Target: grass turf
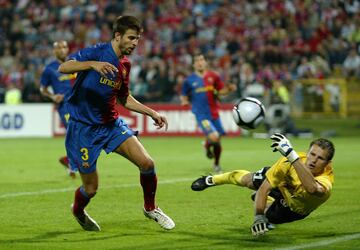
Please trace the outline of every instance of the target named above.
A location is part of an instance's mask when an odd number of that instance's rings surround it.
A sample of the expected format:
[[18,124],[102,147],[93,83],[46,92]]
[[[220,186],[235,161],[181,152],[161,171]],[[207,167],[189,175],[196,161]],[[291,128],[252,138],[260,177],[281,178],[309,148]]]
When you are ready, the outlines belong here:
[[[357,175],[359,166],[360,137],[333,137],[336,148],[334,163],[335,173],[335,183],[331,199],[304,220],[288,224],[280,225],[275,230],[260,238],[253,238],[249,230],[253,217],[253,207],[250,197],[251,191],[235,186],[227,185],[209,189],[202,192],[193,192],[190,188],[191,182],[201,175],[211,172],[212,163],[205,158],[201,144],[202,138],[141,138],[142,142],[155,160],[159,180],[157,196],[158,205],[173,218],[177,226],[173,231],[164,231],[155,223],[145,218],[142,213],[142,193],[137,169],[130,162],[115,154],[107,155],[103,152],[98,161],[100,184],[98,193],[86,209],[102,228],[102,232],[96,233],[83,231],[73,218],[70,212],[74,191],[80,184],[80,177],[73,180],[67,176],[57,160],[64,152],[64,138],[48,139],[0,139],[0,157],[1,161],[0,174],[0,249],[304,249],[354,249],[360,246],[360,234],[358,228],[360,221],[359,183]],[[279,157],[278,153],[271,153],[269,140],[236,137],[223,139],[223,148],[222,163],[224,170],[247,169],[252,171],[273,163]],[[292,143],[297,151],[306,151],[310,139],[291,138]]]

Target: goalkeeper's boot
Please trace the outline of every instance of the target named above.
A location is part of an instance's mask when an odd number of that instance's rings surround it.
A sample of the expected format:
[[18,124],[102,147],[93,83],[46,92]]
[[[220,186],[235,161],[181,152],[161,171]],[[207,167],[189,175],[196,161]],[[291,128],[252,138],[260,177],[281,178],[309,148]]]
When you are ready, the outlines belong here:
[[203,176],[199,178],[192,183],[191,188],[194,191],[201,191],[207,188],[215,185],[212,180],[212,176],[210,175],[208,176]]
[[95,220],[90,217],[86,212],[84,209],[84,215],[76,215],[73,211],[73,205],[71,205],[71,211],[73,215],[82,228],[87,231],[99,231],[101,230],[100,227]]
[[68,156],[64,156],[59,159],[60,164],[62,164],[65,168],[67,170],[68,174],[71,178],[76,178],[76,175],[74,171],[72,171],[69,165],[69,161],[67,157]]
[[163,228],[167,230],[170,230],[174,228],[175,226],[175,224],[173,220],[168,216],[158,207],[153,210],[149,211],[145,211],[147,210],[143,209],[143,212],[146,217],[155,221]]
[[206,142],[204,141],[203,140],[202,144],[205,150],[205,154],[207,158],[211,159],[214,158],[214,154],[211,149],[211,148],[206,146]]

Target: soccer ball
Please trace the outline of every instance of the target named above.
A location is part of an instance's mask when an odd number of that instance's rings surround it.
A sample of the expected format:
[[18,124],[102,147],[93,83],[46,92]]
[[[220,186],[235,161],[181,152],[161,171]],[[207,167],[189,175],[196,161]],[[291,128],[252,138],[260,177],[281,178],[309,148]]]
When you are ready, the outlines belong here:
[[265,108],[263,104],[258,100],[255,98],[250,97],[246,97],[238,101],[232,110],[232,113],[235,123],[239,126],[245,129],[254,129],[260,125],[263,121],[265,117]]

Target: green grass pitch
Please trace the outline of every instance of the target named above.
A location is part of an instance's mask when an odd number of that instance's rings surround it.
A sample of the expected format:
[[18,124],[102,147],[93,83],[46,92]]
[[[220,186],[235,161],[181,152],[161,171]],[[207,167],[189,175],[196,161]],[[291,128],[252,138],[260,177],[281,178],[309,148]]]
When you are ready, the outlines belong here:
[[[164,231],[154,222],[144,217],[142,213],[142,192],[139,182],[138,170],[129,162],[116,154],[107,155],[103,152],[98,161],[100,184],[98,193],[87,208],[88,213],[102,226],[102,231],[98,233],[83,231],[73,218],[70,212],[74,191],[80,184],[80,177],[71,180],[56,160],[65,152],[63,138],[49,139],[0,139],[0,249],[246,249],[360,249],[360,193],[359,168],[360,136],[332,138],[337,148],[334,161],[335,183],[331,199],[303,221],[280,225],[275,230],[260,238],[252,237],[249,230],[253,217],[253,205],[250,199],[251,191],[235,186],[227,185],[209,189],[202,192],[193,192],[190,188],[191,182],[198,177],[211,172],[212,162],[205,158],[201,144],[202,138],[140,138],[143,143],[155,160],[159,180],[157,196],[158,205],[175,220],[176,228],[171,231]],[[273,163],[280,155],[271,151],[269,140],[236,137],[223,139],[222,165],[225,171],[240,169],[257,170],[262,167]],[[297,151],[306,151],[310,139],[293,138],[292,143]]]

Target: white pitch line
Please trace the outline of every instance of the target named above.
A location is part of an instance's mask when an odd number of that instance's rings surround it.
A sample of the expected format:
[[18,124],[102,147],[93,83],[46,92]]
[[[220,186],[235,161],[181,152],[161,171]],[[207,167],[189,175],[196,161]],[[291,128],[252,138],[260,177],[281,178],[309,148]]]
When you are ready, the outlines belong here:
[[[51,189],[29,192],[21,192],[7,193],[0,195],[0,199],[10,198],[12,197],[31,196],[35,196],[52,193],[59,193],[73,191],[75,190],[75,187],[70,187],[72,188]],[[139,183],[135,183],[133,184],[124,184],[108,186],[101,187],[100,189],[105,189],[122,188],[137,187],[141,185]],[[194,179],[185,178],[181,178],[183,179],[176,179],[159,181],[158,184],[171,184],[175,183],[192,181]]]
[[360,238],[360,233],[357,233],[349,235],[333,238],[334,239],[328,239],[320,241],[307,244],[305,244],[289,247],[275,249],[278,250],[296,250],[301,249],[312,248],[322,246],[327,246],[336,243],[341,242],[348,241]]

